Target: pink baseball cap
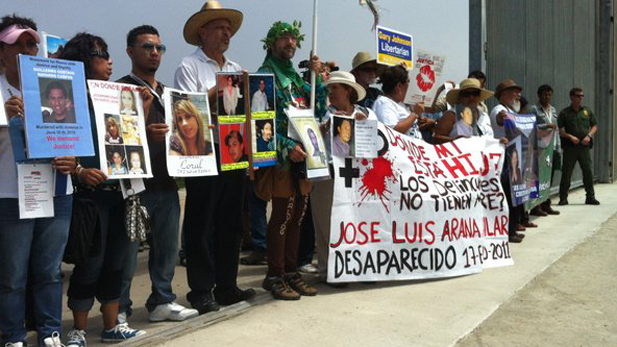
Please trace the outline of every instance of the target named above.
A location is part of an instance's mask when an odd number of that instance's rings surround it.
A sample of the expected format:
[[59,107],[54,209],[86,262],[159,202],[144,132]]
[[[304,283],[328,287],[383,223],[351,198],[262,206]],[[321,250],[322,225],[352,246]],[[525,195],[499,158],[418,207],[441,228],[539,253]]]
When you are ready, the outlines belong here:
[[10,45],[14,44],[22,34],[26,32],[33,36],[37,43],[40,43],[40,37],[36,31],[27,26],[18,24],[14,24],[4,29],[0,34],[0,41],[6,43]]

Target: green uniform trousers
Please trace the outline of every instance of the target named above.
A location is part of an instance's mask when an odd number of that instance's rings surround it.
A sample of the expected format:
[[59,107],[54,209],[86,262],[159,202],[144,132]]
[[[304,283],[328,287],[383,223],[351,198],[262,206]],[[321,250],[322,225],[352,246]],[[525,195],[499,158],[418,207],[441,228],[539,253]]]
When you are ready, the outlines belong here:
[[578,162],[581,168],[583,176],[583,181],[587,198],[594,198],[594,196],[592,162],[590,148],[580,145],[577,146],[570,146],[564,147],[563,156],[562,173],[559,194],[562,200],[567,198],[569,189],[571,184],[571,178],[576,162]]

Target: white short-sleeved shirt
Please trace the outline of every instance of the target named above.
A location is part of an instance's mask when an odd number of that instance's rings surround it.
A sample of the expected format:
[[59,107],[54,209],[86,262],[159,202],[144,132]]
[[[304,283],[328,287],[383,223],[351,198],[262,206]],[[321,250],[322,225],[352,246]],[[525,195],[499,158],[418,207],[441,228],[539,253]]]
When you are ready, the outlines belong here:
[[182,59],[175,73],[174,86],[178,89],[193,92],[205,92],[216,85],[216,72],[239,72],[243,70],[240,65],[230,60],[226,59],[222,69],[216,61],[205,55],[205,54],[199,47],[194,53]]
[[494,136],[497,139],[504,137],[505,137],[505,131],[504,127],[497,124],[496,118],[498,114],[502,111],[506,111],[508,113],[517,113],[502,104],[499,104],[493,108],[490,113],[490,120],[492,128],[493,128]]
[[[381,95],[377,98],[372,108],[379,120],[386,125],[393,128],[402,120],[406,119],[410,114],[409,109],[402,103],[398,103],[386,96]],[[423,140],[417,124],[417,119],[410,129],[405,134],[418,139]]]

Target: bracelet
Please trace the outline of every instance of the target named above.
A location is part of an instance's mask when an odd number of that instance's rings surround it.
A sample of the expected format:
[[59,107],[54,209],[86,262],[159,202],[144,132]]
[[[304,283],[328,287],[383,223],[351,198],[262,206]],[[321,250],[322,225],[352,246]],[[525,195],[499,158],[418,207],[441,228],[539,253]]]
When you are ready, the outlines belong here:
[[79,177],[79,176],[84,169],[80,164],[78,164],[74,171],[77,176]]

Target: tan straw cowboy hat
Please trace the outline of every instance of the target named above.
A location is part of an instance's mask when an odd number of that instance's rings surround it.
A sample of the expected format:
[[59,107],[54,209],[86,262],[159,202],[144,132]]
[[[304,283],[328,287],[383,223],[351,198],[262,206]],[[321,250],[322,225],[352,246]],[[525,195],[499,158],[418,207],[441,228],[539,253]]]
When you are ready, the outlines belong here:
[[199,36],[199,29],[210,21],[217,19],[227,19],[230,23],[232,36],[237,32],[241,25],[243,20],[243,15],[240,11],[232,9],[224,9],[218,1],[214,0],[209,0],[202,6],[201,10],[191,16],[185,24],[183,31],[183,34],[186,42],[192,45],[200,46],[201,42]]
[[348,72],[344,71],[335,71],[330,74],[329,80],[325,83],[326,85],[337,84],[344,84],[353,88],[357,92],[358,96],[358,101],[363,100],[366,95],[366,91],[361,85],[356,82],[354,75]]
[[481,88],[481,84],[478,79],[472,78],[467,78],[460,82],[459,87],[451,90],[446,94],[446,100],[450,105],[454,105],[459,103],[459,96],[461,91],[474,89],[480,91],[479,102],[487,99],[493,96],[493,92],[489,91],[485,89]]
[[368,52],[362,51],[357,53],[354,57],[352,61],[352,68],[351,72],[353,73],[356,69],[361,67],[366,64],[367,66],[370,65],[374,66],[376,70],[376,77],[379,77],[384,70],[385,66],[381,64],[378,64],[375,58]]

